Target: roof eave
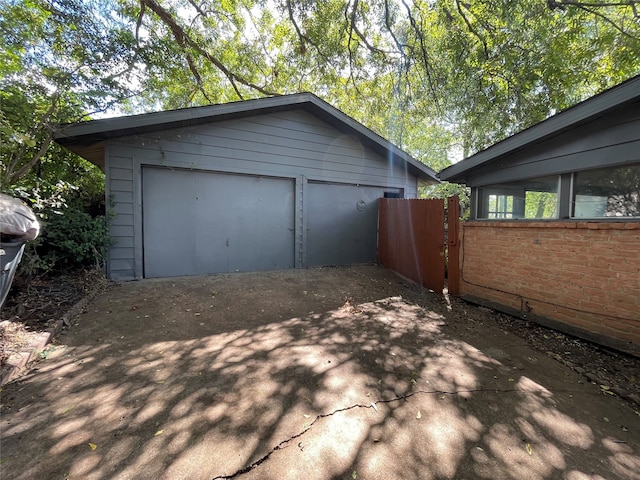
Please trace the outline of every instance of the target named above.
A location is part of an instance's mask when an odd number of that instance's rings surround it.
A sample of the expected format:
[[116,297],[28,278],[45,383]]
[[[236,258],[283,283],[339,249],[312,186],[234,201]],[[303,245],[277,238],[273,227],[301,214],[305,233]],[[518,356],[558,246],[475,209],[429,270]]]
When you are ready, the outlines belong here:
[[305,104],[313,94],[305,93],[271,97],[220,104],[141,114],[61,125],[60,130],[55,136],[56,143],[65,145],[81,142],[85,143],[160,130],[196,125],[213,121],[219,121],[229,118],[242,116],[252,112],[261,113],[268,111],[294,107],[298,104]]
[[602,115],[608,111],[619,107],[640,97],[640,76],[636,76],[593,97],[587,99],[567,109],[501,141],[457,163],[446,168],[436,175],[442,180],[463,183],[467,172],[481,165],[529,145],[559,134],[563,131]]
[[[107,119],[102,119],[61,126],[60,130],[55,137],[56,142],[84,157],[104,169],[104,159],[94,152],[105,140],[114,138],[173,128],[180,128],[249,115],[298,108],[302,108],[319,115],[326,121],[339,124],[350,132],[356,134],[369,146],[388,155],[390,159],[399,159],[405,162],[414,175],[427,184],[439,183],[434,171],[371,130],[313,94],[306,92],[295,94],[271,97],[221,104]],[[93,152],[90,159],[86,156],[89,151]]]

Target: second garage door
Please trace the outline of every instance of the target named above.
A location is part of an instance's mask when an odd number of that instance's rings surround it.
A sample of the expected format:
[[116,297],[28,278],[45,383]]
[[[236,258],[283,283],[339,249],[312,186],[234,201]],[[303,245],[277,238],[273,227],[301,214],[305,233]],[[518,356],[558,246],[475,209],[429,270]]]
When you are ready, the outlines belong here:
[[307,202],[307,266],[338,265],[372,263],[377,260],[378,199],[390,194],[401,196],[401,190],[379,187],[309,182]]
[[226,272],[284,269],[294,267],[294,180],[277,178],[148,167],[143,167],[143,218],[144,276],[148,278]]

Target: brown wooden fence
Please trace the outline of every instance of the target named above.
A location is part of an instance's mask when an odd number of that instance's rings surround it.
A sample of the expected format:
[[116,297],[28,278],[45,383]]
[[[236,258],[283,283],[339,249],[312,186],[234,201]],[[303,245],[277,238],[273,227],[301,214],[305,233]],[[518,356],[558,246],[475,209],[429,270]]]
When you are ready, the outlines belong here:
[[451,294],[457,294],[459,289],[458,271],[458,223],[459,205],[457,196],[447,199],[447,206],[450,213],[448,221],[448,239],[445,243],[445,204],[443,200],[433,199],[380,199],[379,210],[379,232],[378,255],[381,264],[422,285],[438,293],[442,293],[445,285],[446,265],[446,251],[449,250],[449,282],[448,287]]

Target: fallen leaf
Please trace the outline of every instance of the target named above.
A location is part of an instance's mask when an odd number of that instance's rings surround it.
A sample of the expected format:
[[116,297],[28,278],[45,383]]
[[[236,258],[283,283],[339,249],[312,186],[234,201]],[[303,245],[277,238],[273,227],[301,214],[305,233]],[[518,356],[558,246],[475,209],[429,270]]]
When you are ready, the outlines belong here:
[[92,451],[96,450],[97,446],[96,444],[90,443],[88,444],[90,448]]
[[355,470],[354,470],[352,474],[352,477],[354,480],[357,479],[357,474]]
[[156,431],[154,435],[154,436],[158,436],[160,435],[165,431],[162,429],[157,431]]
[[605,393],[609,395],[615,396],[615,393],[612,391],[611,390],[609,386],[604,385],[600,385],[600,387],[604,393]]
[[416,417],[416,419],[420,419],[421,417],[421,412],[418,410]]
[[60,415],[64,415],[71,411],[75,407],[71,406],[73,407],[70,407],[64,410]]
[[530,444],[528,442],[526,446],[527,450],[527,453],[530,455],[532,455],[532,448]]

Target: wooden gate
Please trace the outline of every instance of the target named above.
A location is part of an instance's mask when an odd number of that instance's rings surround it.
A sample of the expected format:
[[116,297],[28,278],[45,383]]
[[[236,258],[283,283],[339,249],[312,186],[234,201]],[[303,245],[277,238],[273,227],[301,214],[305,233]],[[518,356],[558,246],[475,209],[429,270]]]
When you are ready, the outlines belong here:
[[[443,293],[447,269],[446,260],[447,247],[450,257],[456,255],[456,262],[449,262],[449,282],[451,288],[451,281],[457,282],[457,246],[458,200],[456,196],[447,201],[449,212],[448,239],[445,238],[445,202],[440,199],[380,199],[379,208],[379,230],[378,251],[379,263],[436,292]],[[458,293],[451,290],[452,295]]]

